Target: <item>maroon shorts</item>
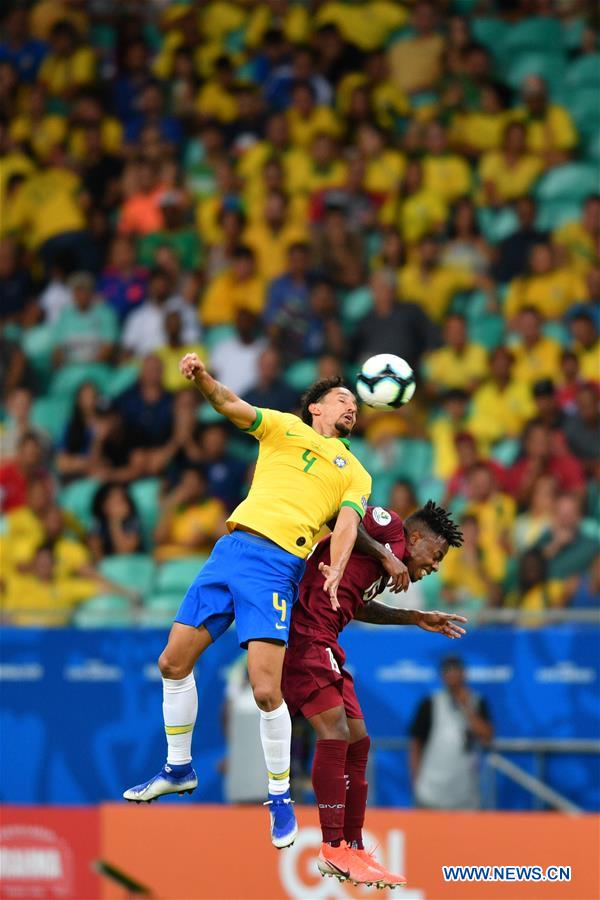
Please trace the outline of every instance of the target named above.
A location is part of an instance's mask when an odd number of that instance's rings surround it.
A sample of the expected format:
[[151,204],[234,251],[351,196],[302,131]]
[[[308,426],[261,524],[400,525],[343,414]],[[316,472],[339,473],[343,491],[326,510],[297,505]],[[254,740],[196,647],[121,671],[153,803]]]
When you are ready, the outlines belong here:
[[282,692],[291,715],[299,711],[307,718],[337,706],[343,706],[348,718],[364,718],[355,690],[352,676],[344,667],[346,654],[338,644],[328,645],[309,640],[298,640],[296,635],[286,650],[282,678]]

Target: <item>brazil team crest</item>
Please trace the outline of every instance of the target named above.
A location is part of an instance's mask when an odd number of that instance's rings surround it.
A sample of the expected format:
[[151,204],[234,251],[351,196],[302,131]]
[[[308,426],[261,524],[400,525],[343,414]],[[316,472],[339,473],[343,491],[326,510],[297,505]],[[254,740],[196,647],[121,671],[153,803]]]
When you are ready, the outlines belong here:
[[340,455],[339,455],[337,456],[336,456],[333,462],[339,468],[343,468],[347,465],[348,461],[347,459]]

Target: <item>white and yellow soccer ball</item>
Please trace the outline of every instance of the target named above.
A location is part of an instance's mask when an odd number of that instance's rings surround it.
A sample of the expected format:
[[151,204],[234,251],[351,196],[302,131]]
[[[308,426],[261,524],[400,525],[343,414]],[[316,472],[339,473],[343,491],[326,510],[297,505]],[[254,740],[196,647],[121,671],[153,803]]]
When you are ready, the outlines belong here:
[[359,398],[367,405],[376,409],[396,409],[408,403],[414,395],[416,384],[414,373],[410,365],[401,357],[391,354],[379,354],[369,358],[365,361],[357,378],[356,387]]

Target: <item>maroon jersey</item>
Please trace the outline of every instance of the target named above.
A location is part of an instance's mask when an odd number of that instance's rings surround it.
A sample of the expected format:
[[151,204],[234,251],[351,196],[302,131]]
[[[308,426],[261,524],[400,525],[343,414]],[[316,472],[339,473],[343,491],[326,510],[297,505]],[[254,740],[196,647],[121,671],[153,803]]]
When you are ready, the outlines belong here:
[[[389,578],[381,566],[374,558],[355,550],[352,552],[337,592],[340,609],[334,610],[331,606],[329,595],[323,590],[324,578],[318,567],[321,562],[330,564],[330,536],[320,542],[307,560],[306,569],[299,588],[299,597],[293,608],[290,627],[290,645],[296,639],[309,638],[327,643],[336,643],[340,632],[355,616],[360,607],[383,590]],[[383,508],[369,506],[362,522],[368,534],[380,543],[389,547],[396,557],[402,559],[407,548],[403,523],[398,515]]]

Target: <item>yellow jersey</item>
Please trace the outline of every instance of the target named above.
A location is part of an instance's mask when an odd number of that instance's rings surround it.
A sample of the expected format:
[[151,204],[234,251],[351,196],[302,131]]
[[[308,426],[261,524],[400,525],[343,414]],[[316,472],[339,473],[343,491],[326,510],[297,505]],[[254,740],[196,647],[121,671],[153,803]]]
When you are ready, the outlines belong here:
[[321,435],[294,414],[256,408],[256,419],[247,432],[259,440],[260,448],[253,481],[248,495],[233,512],[226,523],[231,532],[238,524],[259,533],[299,558],[307,558],[322,526],[334,518],[342,506],[351,506],[362,519],[371,490],[371,477],[350,451],[348,441],[342,438],[328,438]]

